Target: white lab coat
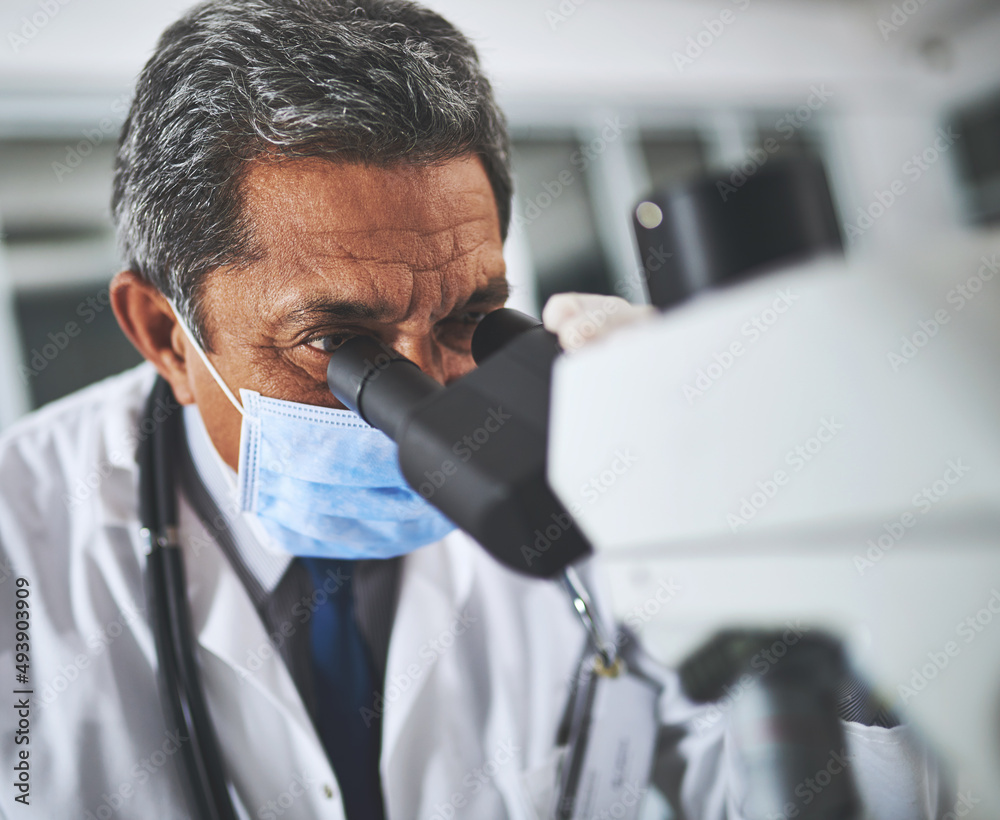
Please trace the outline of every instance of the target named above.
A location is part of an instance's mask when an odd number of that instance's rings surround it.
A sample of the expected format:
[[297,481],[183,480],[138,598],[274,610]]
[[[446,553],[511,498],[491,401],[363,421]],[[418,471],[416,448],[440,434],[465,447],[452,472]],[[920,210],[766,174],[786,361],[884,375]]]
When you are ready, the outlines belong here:
[[[14,744],[15,712],[8,707],[0,718],[0,814],[15,820],[69,818],[186,818],[176,768],[185,738],[164,724],[157,688],[156,654],[143,595],[144,555],[139,536],[135,450],[141,410],[156,373],[146,364],[52,405],[20,423],[0,440],[0,624],[11,624],[18,578],[26,578],[30,592],[30,743]],[[539,820],[551,805],[558,755],[553,741],[585,637],[556,585],[520,577],[501,567],[461,532],[406,556],[388,657],[381,767],[387,812],[390,820],[448,820],[453,817]],[[203,684],[237,803],[248,818],[343,818],[339,787],[296,689],[233,569],[189,507],[181,505],[181,532]],[[879,819],[933,817],[939,794],[936,779],[905,729],[881,730],[850,726],[850,746],[859,778],[882,804]],[[739,817],[739,788],[721,721],[680,741],[672,774],[687,816],[715,820]],[[661,706],[663,723],[686,727],[699,710],[684,701],[669,675]],[[21,750],[30,751],[30,806],[15,803],[9,777]],[[0,634],[0,671],[9,692],[14,681],[14,630],[6,625]]]

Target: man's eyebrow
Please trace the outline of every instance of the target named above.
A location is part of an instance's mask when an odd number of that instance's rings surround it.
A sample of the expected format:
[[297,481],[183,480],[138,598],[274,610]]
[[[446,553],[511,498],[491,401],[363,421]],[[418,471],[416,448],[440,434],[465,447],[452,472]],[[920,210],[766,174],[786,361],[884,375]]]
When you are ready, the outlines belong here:
[[491,280],[485,285],[474,292],[470,296],[462,305],[456,306],[456,310],[460,310],[470,305],[483,304],[494,304],[504,302],[509,298],[511,288],[509,283],[505,277]]
[[[322,296],[300,304],[285,314],[279,321],[282,326],[290,329],[305,328],[326,324],[355,321],[383,321],[393,313],[393,307],[388,303],[379,301],[373,302],[354,300],[331,300]],[[510,292],[510,286],[505,277],[492,280],[474,292],[463,304],[456,306],[455,311],[461,311],[471,305],[483,304],[490,305],[506,301]]]
[[384,318],[390,314],[392,308],[387,303],[352,300],[332,300],[320,297],[305,302],[286,313],[280,320],[280,325],[291,328],[308,327],[339,322],[364,320],[369,321],[377,321]]

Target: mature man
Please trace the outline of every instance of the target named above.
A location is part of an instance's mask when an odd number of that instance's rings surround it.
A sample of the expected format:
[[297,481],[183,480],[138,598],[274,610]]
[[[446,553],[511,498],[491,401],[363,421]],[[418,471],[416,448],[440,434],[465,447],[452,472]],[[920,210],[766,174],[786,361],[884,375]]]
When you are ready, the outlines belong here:
[[[144,582],[149,577],[137,455],[160,429],[174,424],[182,437],[157,455],[174,463],[191,630],[208,715],[198,729],[210,727],[238,817],[531,818],[548,814],[557,777],[559,723],[585,640],[559,589],[509,573],[397,482],[385,443],[337,407],[324,382],[328,355],[350,335],[369,334],[402,353],[443,384],[471,370],[470,338],[477,321],[507,298],[502,245],[509,221],[511,188],[505,127],[470,43],[441,17],[403,0],[210,0],[167,30],[141,76],[121,140],[115,176],[114,215],[127,268],[111,283],[112,304],[123,330],[149,363],[46,408],[18,425],[0,443],[1,612],[30,612],[29,642],[7,629],[0,638],[0,658],[25,657],[30,743],[4,731],[3,767],[27,788],[0,790],[0,806],[13,817],[189,817],[185,785],[196,740],[162,708],[158,654]],[[663,759],[676,799],[696,817],[739,813],[727,770],[723,720],[705,718]],[[903,730],[856,724],[846,754],[859,756],[862,773],[898,771],[914,817],[933,813],[937,782]],[[668,685],[661,718],[691,731],[697,712]]]

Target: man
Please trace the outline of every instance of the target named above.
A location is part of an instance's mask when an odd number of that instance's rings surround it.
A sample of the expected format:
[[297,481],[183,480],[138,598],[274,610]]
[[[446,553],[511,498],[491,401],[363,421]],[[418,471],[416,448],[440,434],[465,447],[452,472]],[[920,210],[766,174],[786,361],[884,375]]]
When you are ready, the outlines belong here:
[[[373,335],[444,384],[471,370],[470,338],[477,321],[507,299],[502,245],[510,217],[511,186],[504,124],[470,43],[440,16],[401,0],[217,0],[198,6],[167,31],[140,77],[117,157],[113,209],[126,269],[115,277],[110,292],[117,319],[148,364],[54,404],[15,427],[0,444],[0,551],[3,618],[30,605],[28,743],[4,733],[3,769],[26,789],[4,787],[0,804],[11,817],[189,817],[182,783],[193,738],[164,714],[144,579],[148,571],[140,517],[137,453],[161,425],[183,421],[177,453],[179,529],[200,679],[233,803],[248,817],[528,818],[549,816],[557,777],[559,723],[586,641],[557,587],[515,576],[422,507],[396,516],[389,492],[380,508],[357,476],[386,452],[337,412],[324,377],[329,354],[353,334]],[[675,798],[694,817],[738,816],[727,768],[723,720],[707,720],[666,755]],[[920,757],[895,730],[857,725],[851,752],[887,772],[902,759],[923,792],[912,816],[929,816],[938,799],[933,777],[926,786]],[[675,684],[666,690],[662,719],[689,730],[699,711],[679,698]],[[9,628],[0,639],[0,658],[19,658],[21,639]],[[316,507],[330,503],[337,525],[311,526]],[[142,417],[157,376],[171,387]],[[318,418],[344,448],[307,433]]]

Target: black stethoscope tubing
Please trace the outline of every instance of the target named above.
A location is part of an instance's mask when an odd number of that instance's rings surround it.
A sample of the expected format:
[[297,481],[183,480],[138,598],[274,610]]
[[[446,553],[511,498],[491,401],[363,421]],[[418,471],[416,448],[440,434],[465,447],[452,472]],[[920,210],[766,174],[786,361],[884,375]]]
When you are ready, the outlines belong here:
[[181,412],[176,408],[159,421],[155,412],[160,407],[178,407],[169,384],[158,376],[145,407],[139,430],[152,430],[138,446],[140,523],[147,548],[147,560],[145,577],[146,595],[158,658],[161,703],[168,728],[176,727],[183,733],[180,747],[186,794],[194,816],[200,820],[236,820],[236,813],[231,801],[218,740],[208,712],[198,673],[182,552],[177,538],[178,514],[174,461],[177,448],[183,446]]

